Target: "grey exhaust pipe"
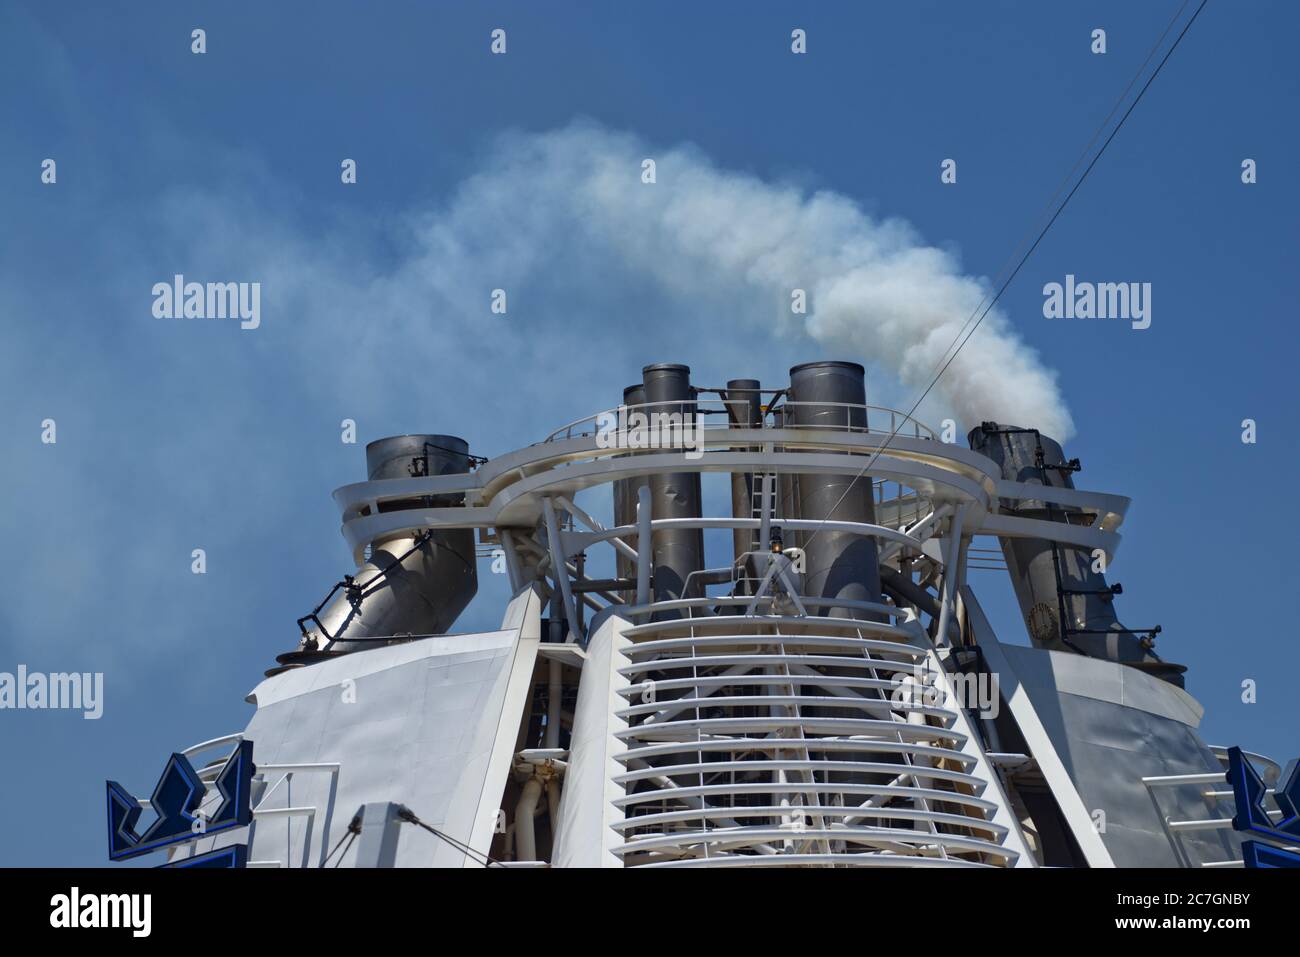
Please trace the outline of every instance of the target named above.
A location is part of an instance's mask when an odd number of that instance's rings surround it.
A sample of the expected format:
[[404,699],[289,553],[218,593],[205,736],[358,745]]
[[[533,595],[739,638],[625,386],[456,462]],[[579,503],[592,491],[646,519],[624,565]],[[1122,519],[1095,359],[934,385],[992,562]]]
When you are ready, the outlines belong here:
[[[802,364],[791,368],[790,403],[786,405],[785,422],[802,430],[819,429],[866,432],[865,368],[855,362],[823,361]],[[799,536],[805,555],[805,594],[810,597],[839,598],[878,603],[882,600],[876,540],[853,533],[822,528],[816,532],[804,532]],[[875,524],[873,484],[869,475],[855,479],[854,470],[841,474],[800,474],[797,478],[797,517],[804,520],[829,520]],[[821,606],[815,613],[835,617],[862,617],[862,613],[849,608]]]
[[[614,507],[614,524],[619,527],[635,525],[637,520],[638,491],[640,486],[645,483],[643,479],[632,478],[616,480],[613,487]],[[627,409],[629,415],[645,403],[645,390],[642,384],[638,383],[627,387],[623,391],[622,405]],[[636,569],[632,561],[619,551],[616,555],[616,568],[618,578],[626,580],[636,579]],[[635,591],[623,591],[622,599],[629,604],[635,603]],[[639,553],[641,546],[639,542],[635,545]]]
[[[662,529],[653,533],[653,601],[664,601],[698,596],[684,594],[687,580],[691,573],[703,568],[704,558],[703,531],[698,529]],[[643,367],[644,400],[650,406],[646,411],[652,415],[666,413],[680,415],[683,424],[693,421],[695,416],[689,366],[661,362]],[[701,517],[701,485],[698,471],[651,475],[650,480],[653,519],[696,518]],[[664,613],[658,617],[685,617],[678,612]]]
[[[352,575],[352,586],[339,592],[332,603],[317,613],[313,628],[304,630],[306,643],[331,652],[348,652],[374,646],[376,642],[355,640],[390,636],[446,634],[477,592],[477,574],[473,529],[428,531],[418,536],[401,534],[372,543],[370,558]],[[455,436],[419,434],[390,437],[368,443],[366,450],[369,480],[463,473],[469,471],[471,462],[467,442]],[[463,495],[422,497],[381,503],[380,512],[461,504]]]
[[[1036,647],[1052,650],[1069,651],[1138,667],[1181,687],[1184,666],[1162,661],[1152,650],[1150,638],[1124,627],[1117,618],[1113,598],[1121,590],[1108,586],[1104,573],[1094,571],[1091,551],[1041,539],[999,539],[1029,636]],[[1066,462],[1061,444],[1035,430],[986,422],[969,433],[970,448],[997,463],[1005,480],[1074,489],[1071,473],[1079,468],[1077,461]],[[1037,500],[1019,501],[1015,515],[1079,525],[1084,517],[1081,510]],[[1153,636],[1158,627],[1146,631]]]
[[[757,429],[762,426],[763,413],[760,381],[753,379],[735,379],[727,381],[726,392],[728,421],[731,428]],[[755,486],[756,476],[752,473],[735,472],[731,476],[732,517],[748,519],[754,517],[755,497],[763,491]],[[756,533],[751,529],[737,529],[733,530],[733,547],[736,560],[756,547]],[[748,447],[748,451],[758,451],[758,447]]]

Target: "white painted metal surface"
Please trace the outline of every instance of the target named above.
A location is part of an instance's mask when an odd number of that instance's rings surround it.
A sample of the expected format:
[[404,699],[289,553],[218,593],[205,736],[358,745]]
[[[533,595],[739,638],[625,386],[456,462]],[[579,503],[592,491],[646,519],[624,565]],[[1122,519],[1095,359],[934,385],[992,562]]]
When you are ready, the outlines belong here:
[[[487,850],[497,826],[500,797],[510,770],[517,730],[525,707],[538,645],[540,599],[531,587],[512,600],[503,630],[489,633],[440,636],[350,654],[265,679],[249,697],[259,705],[243,736],[252,740],[262,785],[253,792],[259,808],[249,835],[225,835],[197,843],[196,853],[248,839],[251,860],[284,866],[318,866],[344,835],[349,822],[361,804],[392,801],[409,807],[422,819],[478,850]],[[428,833],[409,828],[402,832],[395,859],[399,866],[477,866],[466,855]],[[293,764],[338,767],[335,774],[276,773]]]

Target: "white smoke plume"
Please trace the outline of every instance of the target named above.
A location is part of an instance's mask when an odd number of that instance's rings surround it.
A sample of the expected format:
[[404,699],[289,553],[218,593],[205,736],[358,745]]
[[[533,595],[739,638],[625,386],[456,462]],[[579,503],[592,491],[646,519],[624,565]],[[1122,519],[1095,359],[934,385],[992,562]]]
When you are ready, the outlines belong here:
[[[466,181],[447,207],[421,220],[417,230],[426,253],[404,267],[408,279],[432,283],[435,295],[452,302],[481,298],[485,287],[522,285],[557,276],[573,290],[572,309],[579,312],[596,273],[603,282],[620,272],[632,288],[648,283],[673,300],[686,318],[619,330],[619,315],[610,315],[605,327],[610,336],[661,337],[678,322],[699,323],[703,312],[732,332],[767,338],[806,335],[819,344],[823,357],[856,359],[897,376],[899,402],[911,403],[929,383],[950,345],[989,289],[986,281],[963,274],[951,253],[927,244],[901,219],[876,220],[844,195],[766,182],[752,175],[720,169],[692,146],[658,150],[627,134],[580,122],[550,133],[509,135],[500,139],[480,173]],[[941,378],[926,411],[953,415],[968,425],[990,419],[1037,427],[1064,441],[1073,434],[1073,423],[1051,372],[1015,333],[1004,315],[994,309]],[[632,376],[642,361],[698,356],[664,356],[650,343],[633,355]],[[807,314],[791,312],[791,289],[807,290]],[[641,176],[643,158],[655,159],[657,183],[644,184]]]
[[[196,620],[218,622],[222,635],[255,634],[271,608],[290,623],[321,582],[348,565],[334,530],[328,490],[363,475],[360,446],[339,443],[340,424],[355,420],[360,443],[400,432],[454,432],[486,456],[539,440],[562,424],[613,406],[645,362],[685,361],[702,386],[750,376],[776,388],[791,364],[816,358],[855,359],[870,368],[869,402],[908,408],[986,289],[946,252],[924,244],[906,222],[874,219],[848,198],[720,168],[693,147],[662,149],[587,122],[549,132],[508,134],[492,142],[467,178],[440,202],[387,218],[367,202],[324,207],[305,217],[303,197],[245,154],[231,156],[227,178],[166,189],[149,203],[121,202],[107,189],[42,276],[0,275],[0,309],[7,315],[73,317],[78,332],[51,339],[45,321],[13,322],[9,349],[0,349],[0,395],[19,422],[57,418],[60,444],[16,443],[0,492],[39,506],[0,515],[0,538],[35,543],[0,567],[14,587],[0,614],[0,631],[35,649],[82,642],[85,617],[115,606],[113,640],[88,642],[100,670],[165,636],[194,637]],[[987,418],[1036,427],[1065,441],[1073,427],[1050,372],[993,312],[950,368],[917,417],[935,427],[948,414],[967,427]],[[152,288],[177,273],[195,280],[261,282],[261,327],[154,318]],[[242,556],[268,551],[295,562],[312,555],[288,609],[277,590],[253,591],[232,620],[220,576],[236,574]],[[89,539],[114,552],[112,563],[64,543]],[[50,586],[74,580],[78,602],[50,600]],[[190,574],[194,547],[207,549],[208,578]],[[486,618],[467,618],[465,627],[495,627],[499,609],[484,605]],[[790,312],[794,287],[808,291],[808,315]],[[509,296],[505,316],[489,311],[496,288]],[[641,183],[645,158],[656,160],[657,183]],[[139,600],[117,602],[123,588]]]

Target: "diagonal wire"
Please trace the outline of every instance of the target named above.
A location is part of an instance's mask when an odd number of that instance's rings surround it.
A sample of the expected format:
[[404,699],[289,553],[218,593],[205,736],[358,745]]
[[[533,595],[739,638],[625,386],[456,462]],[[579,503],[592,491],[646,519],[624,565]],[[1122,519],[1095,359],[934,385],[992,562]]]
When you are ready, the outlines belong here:
[[424,822],[409,809],[403,806],[398,810],[398,817],[402,820],[411,823],[433,835],[451,846],[481,866],[502,866],[501,862],[493,858],[488,854],[473,848],[469,845]]
[[[983,299],[963,325],[944,354],[952,353],[942,363],[928,385],[908,411],[906,418],[911,418],[1011,283],[1066,207],[1169,59],[1208,2],[1201,0],[1199,5],[1129,106],[1058,207],[986,305]],[[1047,204],[1048,209],[1070,179],[1120,106],[1190,1],[1184,0],[1109,114],[1096,131],[1076,163]],[[805,543],[804,547],[814,540],[856,484],[888,447],[902,427],[901,423],[894,427],[884,441],[857,473]]]
[[335,865],[336,869],[346,855],[352,844],[352,840],[360,833],[360,816],[355,816],[335,846],[321,863],[319,867],[324,869],[347,840],[347,844]]
[[344,846],[343,851],[334,865],[335,869],[339,868],[351,847],[357,836],[355,833],[349,833],[347,844]]

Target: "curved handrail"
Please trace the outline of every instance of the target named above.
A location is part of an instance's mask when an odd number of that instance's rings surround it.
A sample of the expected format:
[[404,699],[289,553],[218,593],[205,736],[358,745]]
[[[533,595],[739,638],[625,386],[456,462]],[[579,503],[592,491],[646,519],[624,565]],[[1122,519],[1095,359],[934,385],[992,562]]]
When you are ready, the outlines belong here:
[[[1261,776],[1269,786],[1277,783],[1280,779],[1282,768],[1281,764],[1268,756],[1242,749],[1242,754],[1253,764],[1262,767]],[[1220,745],[1208,745],[1210,750],[1226,769],[1228,758],[1228,747]]]
[[[845,423],[841,426],[821,421],[814,423],[793,423],[784,420],[781,428],[838,430],[881,435],[897,434],[938,441],[938,435],[933,428],[904,412],[887,407],[855,403],[785,401],[780,409],[807,406],[821,410],[839,408],[844,410]],[[617,425],[621,413],[641,412],[652,416],[659,412],[675,412],[690,416],[726,415],[726,407],[742,400],[671,400],[619,406],[604,410],[560,426],[535,445],[596,434],[602,431],[611,418]],[[699,427],[712,431],[752,427],[746,424],[735,426],[729,421],[715,425],[703,420]],[[889,429],[871,425],[873,420],[878,421],[887,414],[889,418]],[[760,428],[772,427],[766,420],[773,410],[767,410]],[[853,424],[854,418],[861,418],[862,425]]]
[[200,742],[183,749],[180,753],[187,758],[224,744],[230,744],[242,741],[244,737],[244,732],[237,732]]

